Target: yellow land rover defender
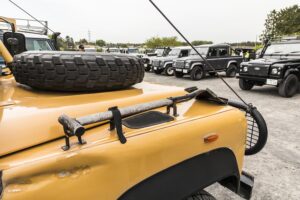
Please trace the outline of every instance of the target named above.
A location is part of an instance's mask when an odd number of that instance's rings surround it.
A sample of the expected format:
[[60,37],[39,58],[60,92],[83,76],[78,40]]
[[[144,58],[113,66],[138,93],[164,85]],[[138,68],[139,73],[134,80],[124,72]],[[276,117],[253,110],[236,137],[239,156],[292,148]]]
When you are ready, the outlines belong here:
[[0,77],[0,200],[50,199],[64,199],[81,200],[85,199],[114,200],[147,200],[214,199],[210,194],[204,191],[206,187],[217,182],[246,199],[250,199],[254,181],[254,177],[242,170],[244,157],[259,152],[267,141],[267,128],[264,120],[255,107],[221,98],[208,89],[167,87],[143,82],[144,70],[142,61],[135,56],[116,54],[105,54],[90,52],[26,51],[25,39],[23,35],[15,31],[13,22],[0,18],[12,26],[12,32],[5,32],[0,47],[0,53],[7,64]]

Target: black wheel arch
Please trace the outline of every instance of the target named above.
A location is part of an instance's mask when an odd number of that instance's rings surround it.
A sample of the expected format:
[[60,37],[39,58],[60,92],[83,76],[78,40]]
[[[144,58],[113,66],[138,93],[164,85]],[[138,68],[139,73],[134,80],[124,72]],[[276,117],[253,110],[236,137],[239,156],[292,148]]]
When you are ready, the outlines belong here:
[[240,175],[236,159],[234,153],[228,148],[220,148],[193,157],[181,162],[147,178],[129,189],[118,198],[118,200],[131,200],[136,199],[151,200],[168,199],[177,200],[183,199],[196,192],[203,189],[208,186],[217,182],[233,185],[233,186],[237,191],[239,187],[239,181]]
[[291,74],[295,74],[298,78],[300,81],[300,65],[299,68],[295,68],[287,69],[284,74],[284,78],[285,78],[289,75]]
[[228,69],[230,65],[235,65],[238,69],[239,67],[239,65],[237,61],[235,60],[229,60],[227,63],[226,69]]

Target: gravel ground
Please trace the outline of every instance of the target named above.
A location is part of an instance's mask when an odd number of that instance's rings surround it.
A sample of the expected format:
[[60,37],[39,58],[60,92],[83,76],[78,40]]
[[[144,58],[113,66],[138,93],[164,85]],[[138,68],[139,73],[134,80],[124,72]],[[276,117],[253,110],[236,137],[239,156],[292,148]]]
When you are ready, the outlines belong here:
[[[256,87],[250,91],[241,91],[238,85],[238,79],[234,78],[225,78],[234,89],[248,102],[253,103],[263,115],[268,125],[269,132],[269,136],[267,144],[261,152],[255,155],[246,157],[245,161],[244,170],[255,176],[255,184],[252,199],[259,200],[300,200],[300,131],[299,127],[300,111],[300,91],[292,98],[284,98],[279,96],[277,92],[277,88],[270,86]],[[208,77],[200,81],[192,81],[188,77],[180,79],[173,77],[169,77],[162,75],[158,75],[151,73],[146,73],[144,81],[166,85],[171,85],[185,87],[197,86],[202,89],[209,88],[220,96],[232,99],[236,99],[233,93],[216,77]],[[206,189],[211,193],[219,200],[237,200],[241,198],[224,188],[218,184],[215,184]]]

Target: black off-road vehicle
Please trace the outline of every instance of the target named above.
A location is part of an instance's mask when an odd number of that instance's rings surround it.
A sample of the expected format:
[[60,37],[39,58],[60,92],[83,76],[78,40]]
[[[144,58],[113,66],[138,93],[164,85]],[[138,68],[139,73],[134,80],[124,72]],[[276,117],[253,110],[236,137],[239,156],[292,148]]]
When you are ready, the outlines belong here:
[[291,97],[297,93],[299,85],[300,75],[300,37],[295,37],[283,38],[278,41],[268,42],[265,46],[259,58],[255,60],[248,62],[243,62],[241,66],[238,78],[239,78],[239,85],[242,90],[251,90],[255,86],[272,85],[278,87],[279,95],[286,97]]
[[169,76],[173,76],[174,74],[174,73],[172,65],[174,60],[180,58],[189,56],[191,49],[190,47],[174,47],[176,48],[172,48],[172,49],[168,54],[168,56],[164,57],[160,57],[153,59],[152,65],[153,69],[153,70],[156,74],[160,74],[163,73]]
[[[217,44],[213,45],[202,45],[197,47],[198,52],[207,58],[208,62],[214,67],[216,71],[225,71],[228,77],[234,77],[239,68],[241,62],[243,58],[241,56],[235,55],[234,50],[227,44]],[[186,75],[190,75],[192,80],[199,80],[205,77],[206,73],[214,77],[215,73],[209,66],[206,66],[204,61],[198,56],[194,50],[192,50],[189,57],[178,59],[173,63],[173,67],[175,71],[175,75],[178,79]]]

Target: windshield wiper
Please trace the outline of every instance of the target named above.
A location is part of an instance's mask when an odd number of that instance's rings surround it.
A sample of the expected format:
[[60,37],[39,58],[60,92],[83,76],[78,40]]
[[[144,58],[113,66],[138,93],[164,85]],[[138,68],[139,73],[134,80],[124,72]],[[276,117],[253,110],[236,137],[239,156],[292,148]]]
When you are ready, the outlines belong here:
[[289,52],[292,53],[300,53],[300,51],[291,51],[293,52]]
[[273,52],[272,54],[281,53],[283,51],[275,51],[277,52]]

